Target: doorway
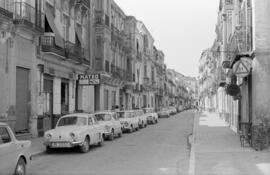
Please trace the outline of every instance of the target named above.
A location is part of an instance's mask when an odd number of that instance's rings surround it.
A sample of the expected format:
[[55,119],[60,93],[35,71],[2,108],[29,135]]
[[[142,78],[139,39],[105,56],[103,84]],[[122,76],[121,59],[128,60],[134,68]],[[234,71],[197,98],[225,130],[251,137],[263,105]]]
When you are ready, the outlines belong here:
[[19,67],[17,67],[16,70],[16,122],[15,129],[16,133],[21,133],[28,132],[28,127],[30,112],[30,107],[29,103],[30,101],[29,76],[30,70],[25,68]]

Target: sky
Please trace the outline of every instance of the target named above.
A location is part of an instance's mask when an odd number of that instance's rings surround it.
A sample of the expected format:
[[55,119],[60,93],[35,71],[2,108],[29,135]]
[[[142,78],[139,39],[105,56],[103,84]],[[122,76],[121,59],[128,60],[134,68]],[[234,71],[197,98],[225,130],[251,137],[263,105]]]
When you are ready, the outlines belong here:
[[171,68],[187,76],[198,76],[198,62],[202,51],[212,46],[215,38],[215,26],[217,22],[217,15],[219,0],[141,0],[115,0],[115,1],[127,15],[135,16],[139,20],[143,22],[151,33],[155,40],[155,45],[158,49],[163,51],[165,55],[165,62],[168,68]]

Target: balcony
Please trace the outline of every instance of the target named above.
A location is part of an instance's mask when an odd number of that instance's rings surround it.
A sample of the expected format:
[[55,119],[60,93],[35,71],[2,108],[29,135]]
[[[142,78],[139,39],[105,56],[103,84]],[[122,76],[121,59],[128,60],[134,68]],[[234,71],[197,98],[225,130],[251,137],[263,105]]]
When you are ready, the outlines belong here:
[[35,33],[42,33],[44,30],[44,14],[39,10],[24,2],[15,2],[15,18],[13,23],[14,23],[17,28],[21,28],[24,29],[29,30]]
[[82,61],[84,57],[84,49],[79,45],[77,45],[67,41],[65,44],[66,55],[68,59],[69,59],[73,62],[77,64],[83,63],[82,62]]
[[118,68],[120,67],[113,65],[115,64],[111,64],[111,71],[113,78],[115,78],[125,81],[132,82],[133,79],[132,74],[131,72],[125,71],[124,69]]
[[147,86],[151,85],[150,84],[150,78],[146,77],[144,77],[144,83],[143,84]]
[[103,16],[103,12],[101,11],[96,10],[95,13],[95,24],[100,25],[104,24]]
[[0,24],[0,28],[4,29],[8,29],[10,24],[12,23],[13,17],[13,13],[10,7],[11,6],[8,6],[4,3],[0,3],[0,18],[1,22]]
[[126,74],[126,81],[131,82],[133,82],[133,76],[132,72],[126,72],[125,76]]
[[89,8],[90,6],[90,1],[88,0],[79,0],[78,3],[80,3],[85,6]]
[[84,49],[79,46],[72,43],[68,42],[65,43],[65,48],[63,48],[59,46],[56,45],[54,36],[42,36],[41,39],[41,48],[43,52],[51,53],[59,56],[63,59],[68,59],[72,62],[77,63],[75,64],[80,64],[84,61],[85,64],[90,63],[84,57]]
[[150,57],[151,55],[151,53],[149,49],[145,48],[144,49],[144,54],[146,57]]
[[142,60],[142,53],[137,51],[137,53],[136,57],[138,60]]
[[116,41],[118,43],[122,45],[124,44],[124,36],[123,32],[120,32],[112,23],[111,26],[111,38],[112,42]]
[[66,54],[65,49],[60,47],[55,44],[55,37],[53,36],[42,36],[41,39],[41,48],[43,52],[47,52],[55,54],[60,56],[64,58],[66,57]]

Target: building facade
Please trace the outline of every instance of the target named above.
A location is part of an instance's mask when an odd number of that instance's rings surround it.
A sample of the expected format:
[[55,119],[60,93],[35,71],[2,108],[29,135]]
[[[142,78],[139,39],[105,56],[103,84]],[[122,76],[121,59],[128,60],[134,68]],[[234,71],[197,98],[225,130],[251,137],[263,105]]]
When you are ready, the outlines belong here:
[[[218,82],[219,88],[212,84],[212,88],[217,88],[216,95],[217,103],[214,110],[219,113],[221,117],[225,119],[231,128],[236,132],[247,132],[251,137],[251,145],[256,149],[262,149],[269,146],[269,109],[266,107],[269,106],[269,100],[266,94],[269,89],[269,55],[267,50],[269,49],[269,32],[267,29],[270,24],[267,20],[270,14],[269,9],[268,2],[257,0],[220,0],[216,30],[217,37],[213,45],[206,55],[212,55],[216,64],[215,72],[216,76],[214,80]],[[204,68],[200,66],[200,75],[204,74]],[[201,81],[200,88],[205,87],[205,81]],[[204,93],[200,93],[203,98],[208,98]],[[200,79],[204,80],[203,75]]]
[[[0,93],[0,122],[7,122],[15,132],[17,136],[28,137],[42,136],[45,131],[53,128],[60,117],[66,114],[77,112],[93,112],[103,110],[109,110],[117,108],[126,109],[132,109],[148,107],[158,110],[163,107],[185,103],[189,93],[185,85],[184,80],[177,78],[177,72],[169,73],[165,64],[165,56],[163,52],[155,47],[154,38],[143,22],[132,16],[127,16],[119,6],[112,0],[32,0],[26,1],[2,0],[0,4],[0,82],[0,91],[6,93]],[[97,81],[89,81],[93,76]]]

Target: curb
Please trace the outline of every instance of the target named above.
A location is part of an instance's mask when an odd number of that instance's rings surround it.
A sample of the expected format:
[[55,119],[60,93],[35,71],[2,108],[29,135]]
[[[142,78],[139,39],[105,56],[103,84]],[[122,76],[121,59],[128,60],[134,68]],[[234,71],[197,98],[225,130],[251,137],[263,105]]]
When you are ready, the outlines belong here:
[[193,129],[193,133],[192,133],[190,141],[191,147],[190,155],[189,166],[188,174],[191,175],[195,175],[195,145],[196,137],[197,127],[199,112],[196,112],[194,115]]

